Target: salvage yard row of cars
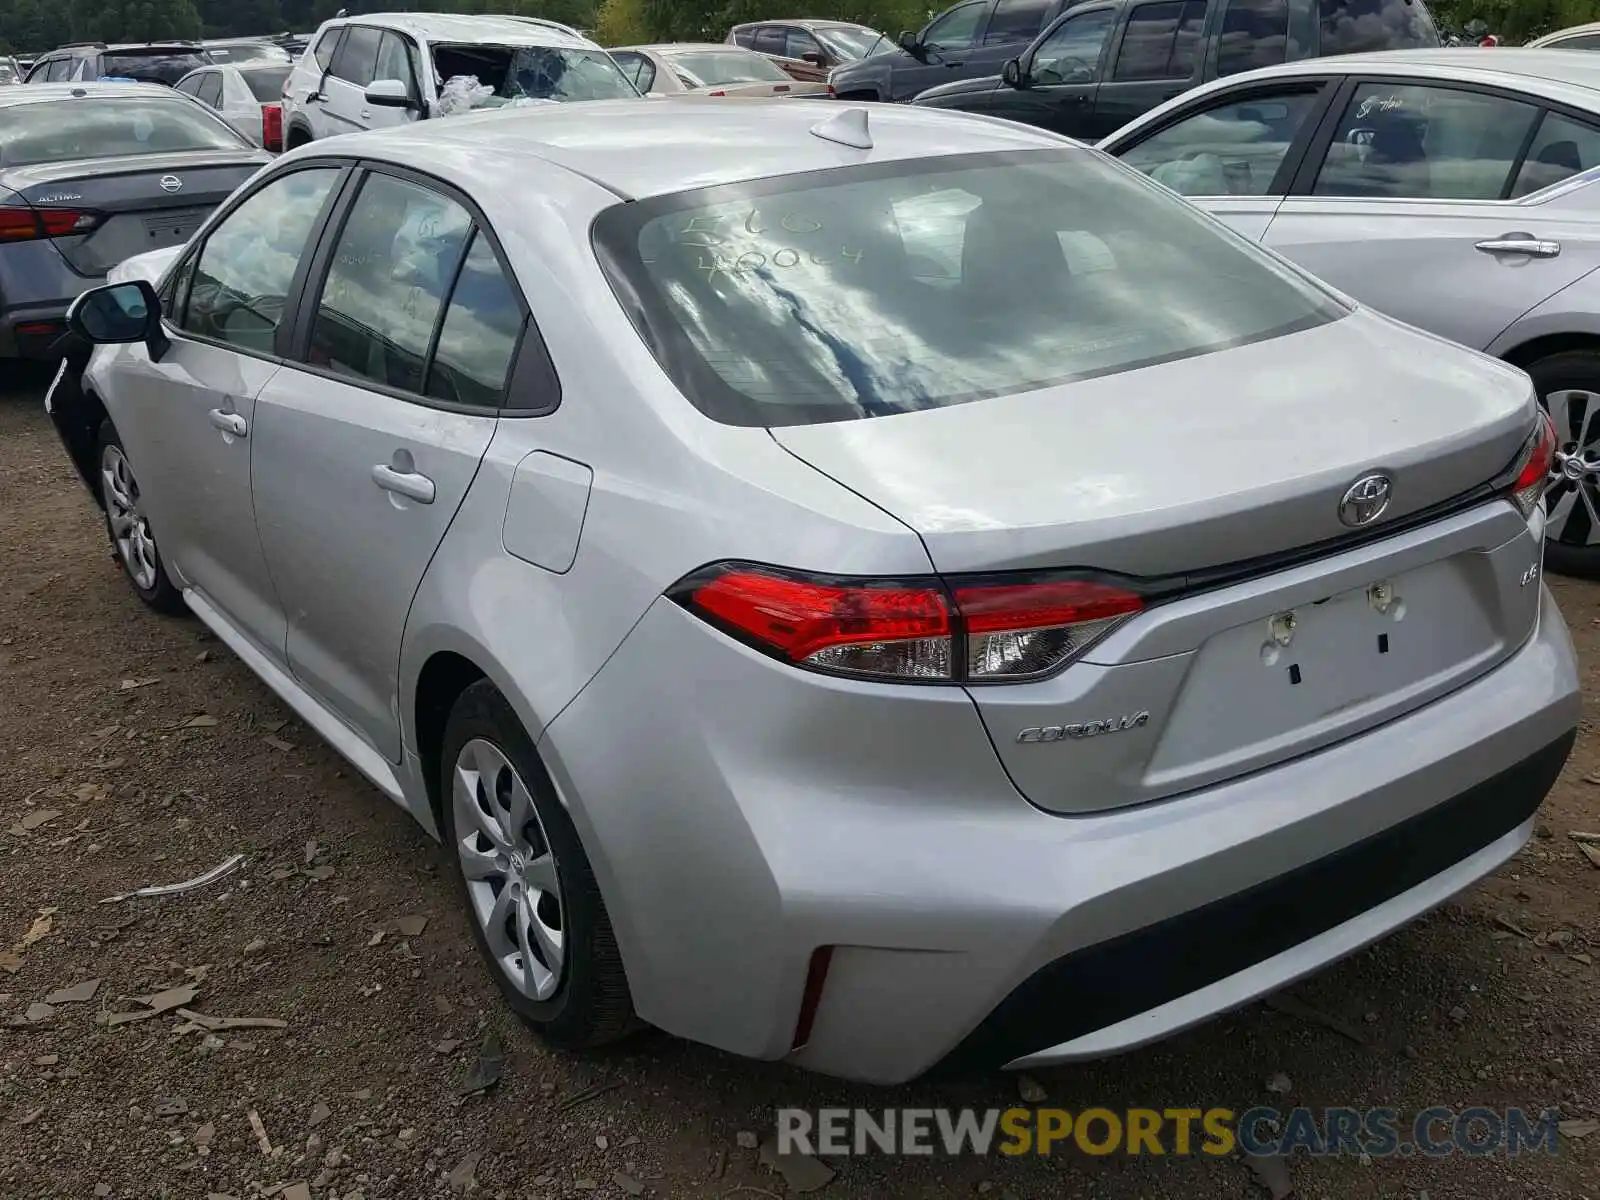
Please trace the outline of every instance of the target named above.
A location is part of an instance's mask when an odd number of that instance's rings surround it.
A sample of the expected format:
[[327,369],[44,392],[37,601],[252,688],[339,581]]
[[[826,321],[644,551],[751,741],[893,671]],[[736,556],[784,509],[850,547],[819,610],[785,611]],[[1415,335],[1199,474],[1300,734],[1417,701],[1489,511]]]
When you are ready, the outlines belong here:
[[[1154,1040],[1279,987],[1382,936],[1496,868],[1520,848],[1576,737],[1580,691],[1574,650],[1541,571],[1600,573],[1600,304],[1593,292],[1600,69],[1576,51],[1419,49],[1304,59],[1223,73],[1228,10],[1097,1],[1037,19],[1041,35],[1098,12],[1101,34],[1072,53],[1113,96],[1126,55],[1166,87],[1096,148],[988,113],[793,96],[639,98],[646,68],[675,71],[667,47],[612,57],[576,32],[524,20],[404,14],[330,21],[285,78],[280,156],[169,86],[85,81],[0,90],[0,349],[62,358],[44,401],[135,594],[154,611],[198,616],[309,725],[446,847],[479,951],[510,1006],[557,1046],[593,1048],[645,1022],[734,1052],[871,1081],[1090,1058]],[[1011,90],[1053,87],[1036,52],[1003,71]],[[1431,29],[1419,0],[1397,0],[1406,29]],[[1150,6],[1167,9],[1166,34],[1133,30]]]

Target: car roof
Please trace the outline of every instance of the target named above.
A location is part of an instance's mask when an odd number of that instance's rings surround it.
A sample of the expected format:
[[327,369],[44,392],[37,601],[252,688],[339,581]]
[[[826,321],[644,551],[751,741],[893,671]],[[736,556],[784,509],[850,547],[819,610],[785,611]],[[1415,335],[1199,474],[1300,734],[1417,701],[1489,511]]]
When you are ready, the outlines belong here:
[[1600,55],[1587,51],[1551,49],[1458,47],[1450,48],[1398,50],[1308,59],[1225,77],[1208,87],[1208,91],[1221,90],[1219,85],[1282,77],[1295,78],[1309,75],[1383,73],[1397,70],[1440,81],[1499,83],[1547,99],[1565,101],[1586,107],[1600,107]]
[[[485,179],[503,183],[516,160],[549,162],[572,171],[627,199],[855,164],[1006,150],[1060,149],[1078,144],[1054,134],[1019,124],[943,110],[885,105],[857,106],[796,98],[754,99],[734,104],[706,97],[674,96],[656,100],[620,99],[483,112],[353,135],[350,153],[386,158],[426,171],[431,162],[453,175],[470,163]],[[852,109],[868,112],[873,149],[862,151],[810,134],[813,128]],[[324,153],[334,153],[332,141],[314,143]]]
[[372,13],[330,21],[328,25],[361,25],[378,26],[408,33],[420,40],[432,42],[482,43],[492,44],[591,47],[593,42],[562,32],[558,27],[498,16],[426,13]]
[[177,93],[165,85],[138,82],[118,83],[102,83],[81,82],[77,83],[51,83],[31,84],[21,88],[0,90],[0,108],[22,104],[81,99],[126,97],[129,93],[156,96],[176,97]]
[[696,52],[711,51],[722,53],[732,52],[739,53],[755,53],[746,48],[732,45],[724,42],[673,42],[627,46],[614,48],[618,50],[670,53],[684,51]]
[[813,30],[841,28],[858,29],[876,32],[872,27],[855,22],[839,20],[800,18],[775,18],[766,20],[745,22],[734,26],[736,30],[771,25],[791,25]]
[[1530,47],[1540,47],[1547,43],[1567,38],[1567,37],[1600,32],[1600,22],[1589,22],[1568,27],[1548,33],[1530,43]]

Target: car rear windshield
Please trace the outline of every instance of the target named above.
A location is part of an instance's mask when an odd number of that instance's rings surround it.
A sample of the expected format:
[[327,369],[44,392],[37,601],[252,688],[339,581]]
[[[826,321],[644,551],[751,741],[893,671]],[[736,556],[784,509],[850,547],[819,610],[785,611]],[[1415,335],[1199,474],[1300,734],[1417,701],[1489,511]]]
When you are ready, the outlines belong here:
[[214,62],[226,64],[236,64],[242,62],[269,61],[286,61],[289,57],[288,53],[279,46],[269,43],[240,43],[223,46],[212,46],[206,49]]
[[1322,324],[1347,312],[1341,303],[1143,176],[1082,149],[969,155],[865,165],[696,190],[612,207],[593,226],[597,256],[641,337],[679,389],[705,414],[728,425],[779,426],[870,417],[981,400],[1224,349]]
[[115,98],[72,98],[7,107],[5,121],[0,124],[0,167],[108,157],[217,149],[237,150],[248,145],[240,136],[188,100],[174,93],[172,97],[136,94]]
[[1438,47],[1440,40],[1435,25],[1422,0],[1318,0],[1320,41],[1318,51],[1323,56],[1396,49]]
[[292,70],[291,64],[278,67],[252,68],[240,72],[255,98],[263,102],[281,101],[284,84]]
[[151,50],[131,52],[108,52],[102,58],[102,76],[173,85],[191,71],[211,64],[208,57],[193,51],[174,51]]
[[688,87],[702,87],[755,82],[792,82],[791,77],[769,59],[752,51],[729,49],[730,50],[674,51],[663,55],[676,73]]

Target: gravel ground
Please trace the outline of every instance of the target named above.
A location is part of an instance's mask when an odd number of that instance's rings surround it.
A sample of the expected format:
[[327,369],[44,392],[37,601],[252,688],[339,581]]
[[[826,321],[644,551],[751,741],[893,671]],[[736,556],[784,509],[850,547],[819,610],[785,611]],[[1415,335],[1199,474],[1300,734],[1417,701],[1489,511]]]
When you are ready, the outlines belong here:
[[[416,1198],[472,1192],[483,1197],[781,1197],[787,1189],[739,1133],[771,1134],[778,1106],[1015,1105],[1017,1078],[881,1089],[849,1086],[649,1033],[589,1061],[548,1052],[507,1014],[477,961],[432,843],[305,728],[195,620],[160,619],[140,607],[109,560],[97,512],[77,482],[37,401],[44,381],[7,369],[0,395],[0,796],[0,1154],[0,1196],[11,1198]],[[1567,833],[1600,828],[1600,745],[1586,721],[1575,755],[1544,809],[1539,839],[1495,877],[1411,928],[1295,989],[1295,997],[1347,1031],[1261,1004],[1146,1051],[1037,1076],[1052,1103],[1067,1106],[1387,1105],[1409,1114],[1431,1105],[1560,1106],[1565,1119],[1600,1118],[1600,876]],[[1092,1157],[1073,1152],[1044,1157],[839,1159],[823,1197],[1255,1197],[1268,1195],[1241,1159]],[[1600,1197],[1600,1132],[1544,1156],[1294,1160],[1295,1195],[1303,1197]],[[129,998],[187,987],[200,1014],[281,1020],[283,1028],[200,1029],[175,1013],[111,1025],[108,1014],[139,1009]],[[1555,580],[1593,691],[1600,657],[1600,589]],[[100,899],[138,886],[186,879],[239,852],[248,863],[224,882],[183,896],[100,905]],[[461,1090],[490,1034],[504,1046],[504,1074],[493,1090],[463,1099]],[[94,981],[93,997],[32,1010],[50,992]]]

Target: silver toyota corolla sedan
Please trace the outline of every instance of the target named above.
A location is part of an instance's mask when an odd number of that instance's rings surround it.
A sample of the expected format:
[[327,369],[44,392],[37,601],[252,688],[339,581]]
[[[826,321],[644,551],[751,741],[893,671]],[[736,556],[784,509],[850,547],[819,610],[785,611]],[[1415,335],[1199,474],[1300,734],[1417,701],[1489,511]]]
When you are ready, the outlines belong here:
[[1544,489],[1554,438],[1523,372],[1353,306],[1111,159],[1032,130],[920,110],[668,99],[471,116],[311,145],[283,157],[234,197],[184,251],[136,259],[74,308],[74,329],[97,346],[85,372],[64,369],[47,403],[92,483],[132,587],[156,609],[190,608],[327,740],[447,845],[482,954],[514,1009],[560,1046],[593,1046],[642,1021],[734,1052],[869,1080],[1091,1057],[1159,1038],[1337,960],[1444,900],[1515,853],[1572,745],[1580,701],[1572,645],[1540,576]]
[[1189,197],[1239,231],[1290,258],[1367,305],[1527,369],[1555,421],[1560,441],[1550,503],[1548,562],[1564,572],[1600,579],[1600,355],[1600,94],[1600,58],[1581,52],[1475,48],[1415,50],[1311,60],[1229,76],[1138,118],[1100,145]]

